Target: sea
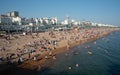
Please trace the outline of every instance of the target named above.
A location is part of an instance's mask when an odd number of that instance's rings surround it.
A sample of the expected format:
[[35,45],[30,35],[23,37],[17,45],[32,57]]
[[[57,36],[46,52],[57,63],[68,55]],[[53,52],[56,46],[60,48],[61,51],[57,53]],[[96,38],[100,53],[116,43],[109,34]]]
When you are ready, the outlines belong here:
[[63,53],[57,54],[56,56],[56,60],[50,66],[45,68],[45,69],[41,71],[36,73],[35,75],[120,75],[120,31],[115,31],[117,32],[114,32],[109,35],[99,39],[92,41],[89,42],[84,44],[80,44]]

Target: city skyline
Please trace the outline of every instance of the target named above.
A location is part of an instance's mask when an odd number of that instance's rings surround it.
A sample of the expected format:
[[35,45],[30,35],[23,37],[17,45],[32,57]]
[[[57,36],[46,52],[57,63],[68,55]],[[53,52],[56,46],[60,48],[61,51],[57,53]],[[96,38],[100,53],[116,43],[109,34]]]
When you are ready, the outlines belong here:
[[32,1],[34,0],[28,1],[21,0],[19,1],[9,0],[5,0],[0,2],[1,7],[0,8],[0,14],[8,13],[10,11],[18,11],[20,12],[20,16],[25,17],[31,17],[35,18],[34,17],[38,18],[43,17],[57,17],[63,20],[64,19],[65,19],[67,15],[70,16],[70,19],[83,20],[87,20],[93,22],[109,24],[117,25],[120,26],[120,21],[119,23],[120,18],[120,14],[119,16],[120,10],[120,4],[119,6],[120,1],[118,0],[88,0],[90,1],[86,0],[57,0],[59,1],[55,0],[40,0]]

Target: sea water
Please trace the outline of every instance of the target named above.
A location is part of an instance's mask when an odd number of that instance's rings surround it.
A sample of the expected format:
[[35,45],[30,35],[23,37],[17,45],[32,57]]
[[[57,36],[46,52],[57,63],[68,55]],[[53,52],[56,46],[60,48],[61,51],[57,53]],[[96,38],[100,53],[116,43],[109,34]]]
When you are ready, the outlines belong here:
[[[114,32],[108,36],[98,39],[99,40],[89,42],[85,44],[75,46],[68,51],[63,53],[58,54],[56,55],[56,59],[50,67],[46,67],[42,72],[39,72],[35,75],[120,75],[120,31],[115,31],[117,32]],[[89,52],[93,53],[91,54],[87,53]],[[90,46],[89,48],[87,47]],[[71,69],[68,68],[70,67]],[[77,67],[76,65],[77,63]]]

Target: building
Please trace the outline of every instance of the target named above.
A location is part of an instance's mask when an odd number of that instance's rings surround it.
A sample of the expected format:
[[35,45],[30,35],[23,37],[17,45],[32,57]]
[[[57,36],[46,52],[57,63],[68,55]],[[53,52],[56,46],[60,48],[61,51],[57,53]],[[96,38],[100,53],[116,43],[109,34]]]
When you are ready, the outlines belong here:
[[12,22],[11,17],[9,17],[6,15],[0,15],[0,24],[4,25],[7,24],[11,24]]
[[7,16],[12,17],[18,17],[19,16],[19,12],[15,11],[7,13]]
[[22,18],[20,17],[11,17],[12,19],[12,23],[18,25],[22,25]]
[[69,16],[66,16],[66,19],[62,22],[61,23],[61,24],[66,25],[70,24],[69,23]]
[[51,19],[51,24],[54,25],[58,24],[58,20],[57,17],[55,17]]

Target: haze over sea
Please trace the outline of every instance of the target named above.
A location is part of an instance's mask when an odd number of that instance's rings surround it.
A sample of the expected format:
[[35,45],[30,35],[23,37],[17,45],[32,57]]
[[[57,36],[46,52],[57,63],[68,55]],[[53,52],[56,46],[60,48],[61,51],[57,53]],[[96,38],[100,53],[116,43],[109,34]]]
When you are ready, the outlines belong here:
[[[40,72],[37,73],[37,75],[41,74],[44,75],[120,75],[120,38],[119,40],[120,36],[120,31],[116,31],[118,32],[114,32],[108,36],[104,37],[100,39],[96,40],[96,44],[94,44],[94,41],[92,41],[82,45],[78,45],[72,48],[68,51],[63,53],[61,53],[57,55],[56,56],[57,59],[56,60],[50,67],[46,67],[45,70],[42,71],[42,73]],[[91,51],[93,53],[92,55],[88,54],[88,51]],[[85,48],[88,46],[90,46],[90,48]],[[78,67],[76,67],[76,64],[78,64]],[[68,67],[71,67],[71,69],[68,69]]]

